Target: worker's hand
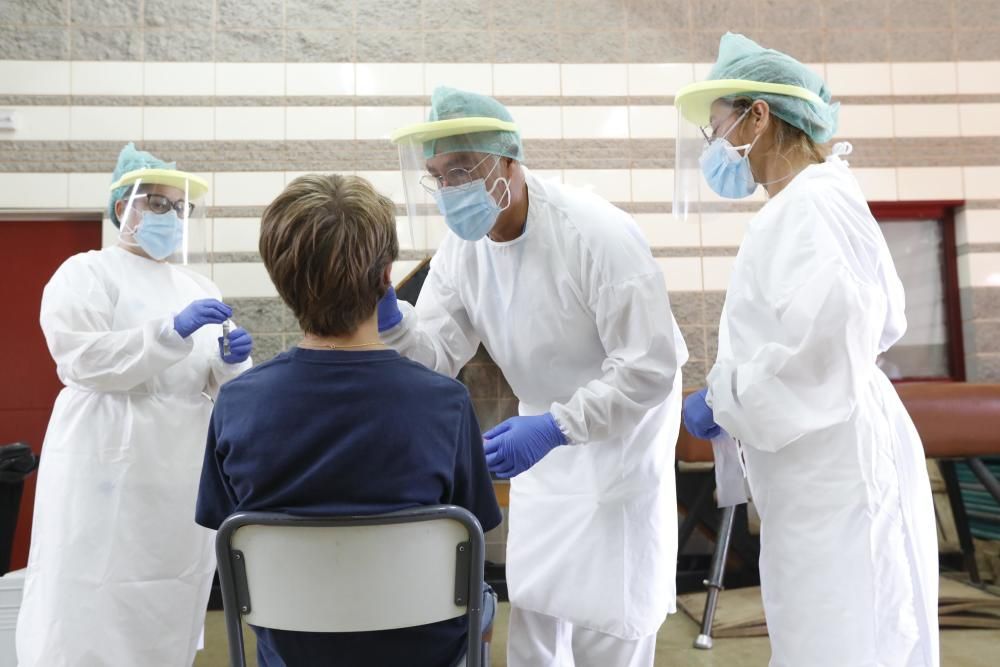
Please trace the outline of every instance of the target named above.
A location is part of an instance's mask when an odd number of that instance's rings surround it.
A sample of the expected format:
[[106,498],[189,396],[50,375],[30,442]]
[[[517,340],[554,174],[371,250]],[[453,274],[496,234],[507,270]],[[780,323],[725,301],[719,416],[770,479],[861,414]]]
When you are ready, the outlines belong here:
[[253,341],[249,333],[244,328],[237,328],[230,332],[228,337],[230,350],[229,354],[223,354],[223,339],[219,336],[220,351],[220,355],[223,361],[228,364],[239,364],[249,358],[253,348]]
[[206,324],[221,324],[231,317],[232,313],[231,307],[215,299],[201,299],[191,303],[174,318],[174,328],[182,338],[186,338]]
[[390,284],[386,293],[377,305],[378,329],[380,333],[393,328],[399,324],[402,319],[402,315],[399,309],[396,294],[393,286]]
[[722,433],[721,427],[715,423],[713,411],[706,402],[707,389],[702,389],[686,397],[683,406],[683,421],[686,428],[691,434],[698,438],[709,440],[716,437]]
[[536,416],[521,416],[511,418],[484,434],[484,449],[488,466],[491,472],[503,479],[509,479],[529,469],[555,447],[566,444],[567,440],[550,413]]

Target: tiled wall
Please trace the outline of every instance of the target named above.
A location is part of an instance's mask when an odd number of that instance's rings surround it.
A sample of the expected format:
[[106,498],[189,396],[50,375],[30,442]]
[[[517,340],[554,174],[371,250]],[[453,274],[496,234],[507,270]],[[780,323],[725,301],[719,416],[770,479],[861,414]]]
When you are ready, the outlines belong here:
[[[642,0],[512,0],[502,3],[467,0],[171,0],[0,0],[0,108],[17,110],[18,130],[0,133],[0,207],[101,209],[116,153],[127,139],[203,175],[211,182],[211,265],[206,267],[258,341],[258,358],[265,358],[297,341],[296,323],[277,298],[256,253],[259,212],[289,180],[306,171],[357,172],[402,203],[395,153],[385,137],[396,126],[424,119],[430,90],[441,82],[492,94],[509,105],[524,134],[528,166],[545,177],[592,188],[635,215],[662,266],[674,309],[692,353],[684,384],[698,387],[713,357],[722,297],[744,226],[763,198],[727,208],[707,192],[701,213],[683,224],[670,218],[675,125],[673,95],[680,86],[705,76],[724,29],[741,31],[814,64],[842,104],[840,137],[856,144],[850,160],[870,200],[967,200],[957,218],[968,372],[972,379],[1000,381],[1000,2],[993,0]],[[463,372],[485,427],[512,413],[515,404],[501,375],[481,355]],[[406,220],[399,221],[404,253],[396,279],[437,247],[446,230],[439,217],[416,223],[412,242]]]

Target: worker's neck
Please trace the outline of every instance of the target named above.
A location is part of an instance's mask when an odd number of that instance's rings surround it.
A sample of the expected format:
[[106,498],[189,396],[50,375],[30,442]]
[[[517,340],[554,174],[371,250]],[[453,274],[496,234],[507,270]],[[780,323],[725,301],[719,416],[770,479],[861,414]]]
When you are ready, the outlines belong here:
[[522,181],[520,185],[521,191],[517,197],[512,197],[512,204],[499,215],[496,223],[488,235],[494,242],[508,242],[518,238],[523,234],[525,228],[529,205],[529,201],[526,183]]
[[796,152],[786,156],[775,156],[765,162],[762,171],[764,172],[762,182],[769,197],[774,197],[789,185],[796,176],[808,167],[815,163],[811,156]]
[[304,334],[301,346],[311,348],[342,349],[360,351],[382,349],[386,347],[381,343],[378,331],[377,311],[369,319],[365,321],[352,333],[339,336],[325,336],[309,333]]

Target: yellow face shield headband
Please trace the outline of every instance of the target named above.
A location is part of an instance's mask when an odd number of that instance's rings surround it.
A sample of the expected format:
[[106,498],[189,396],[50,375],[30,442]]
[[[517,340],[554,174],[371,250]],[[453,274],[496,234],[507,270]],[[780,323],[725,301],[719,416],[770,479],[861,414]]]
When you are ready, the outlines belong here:
[[819,95],[808,89],[792,85],[737,79],[723,79],[700,82],[686,86],[679,90],[675,97],[675,105],[684,119],[698,126],[709,125],[712,105],[718,99],[756,93],[766,93],[800,98],[822,106],[826,104]]

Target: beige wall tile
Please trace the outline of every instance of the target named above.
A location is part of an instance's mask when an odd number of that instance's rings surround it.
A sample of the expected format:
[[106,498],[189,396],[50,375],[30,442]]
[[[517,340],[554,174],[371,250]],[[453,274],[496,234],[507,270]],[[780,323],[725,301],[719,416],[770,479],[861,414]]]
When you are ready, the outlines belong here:
[[442,85],[487,95],[493,95],[493,66],[487,63],[426,63],[425,68],[424,94],[430,95],[436,87]]
[[286,94],[290,96],[313,96],[328,95],[332,96],[353,95],[355,91],[355,76],[354,65],[350,63],[287,63],[286,68]]
[[1000,62],[994,61],[985,61],[981,62],[957,62],[958,94],[985,94],[1000,93]]
[[964,177],[964,191],[966,200],[987,199],[995,199],[1000,198],[1000,167],[996,166],[963,167]]
[[629,106],[629,137],[634,138],[675,138],[677,133],[677,114],[676,107],[670,106],[642,105],[642,106]]
[[718,290],[727,290],[730,278],[736,257],[724,256],[726,257],[703,257],[702,261],[704,276],[704,289],[707,291]]
[[424,78],[423,63],[358,63],[355,68],[356,76],[356,94],[361,95],[372,95],[405,96],[422,95],[424,91]]
[[919,95],[952,94],[957,93],[957,67],[955,62],[932,62],[930,63],[892,63],[892,92],[896,95]]
[[623,96],[628,94],[628,73],[627,66],[623,64],[562,64],[561,69],[562,95],[569,96]]
[[849,95],[888,95],[892,93],[892,72],[889,63],[828,63],[826,68],[827,76],[827,83],[835,98]]
[[965,137],[992,136],[1000,136],[1000,104],[994,103],[986,104],[963,104],[959,105],[961,135]]
[[198,140],[210,141],[215,138],[215,107],[143,107],[143,140],[165,141]]
[[679,88],[694,82],[694,68],[692,63],[667,63],[663,64],[627,64],[628,80],[628,94],[633,95],[674,95]]
[[623,170],[569,169],[563,171],[565,183],[579,187],[592,190],[599,195],[613,202],[628,202],[631,198],[631,184],[629,171]]
[[216,172],[214,176],[214,204],[218,206],[266,206],[280,193],[284,186],[285,182],[284,172]]
[[956,214],[956,240],[958,245],[973,244],[991,244],[1000,243],[1000,210],[994,209],[972,209],[964,208]]
[[500,96],[549,96],[561,94],[561,83],[560,66],[556,64],[494,64],[493,69],[494,94]]
[[562,121],[563,137],[568,138],[613,139],[624,139],[629,137],[629,120],[628,107],[572,106],[564,106],[562,110]]
[[79,62],[71,62],[71,94],[76,95],[143,95],[143,64],[138,62]]
[[0,132],[0,141],[65,141],[70,139],[70,108],[65,106],[15,106],[5,108],[14,112],[16,127],[15,131],[6,131]]
[[893,106],[894,122],[894,134],[898,137],[954,137],[960,135],[958,104],[904,104]]
[[656,262],[660,265],[669,292],[698,291],[703,290],[702,265],[702,259],[697,257],[681,257],[675,258],[670,257],[666,258],[657,258]]
[[0,94],[25,95],[68,95],[71,91],[71,63],[64,61],[26,61],[0,60]]
[[286,64],[281,63],[218,62],[215,66],[215,94],[222,96],[280,96],[286,94],[285,77]]
[[631,198],[632,202],[669,202],[673,199],[674,171],[670,169],[632,169],[631,174],[631,183],[632,187]]
[[285,140],[285,107],[217,107],[215,111],[215,138],[220,141],[245,140]]
[[277,292],[262,263],[218,263],[213,266],[212,278],[221,291],[223,298],[276,297]]
[[894,134],[893,105],[844,105],[840,107],[839,118],[839,125],[837,136],[847,138],[891,138]]
[[11,208],[60,208],[68,206],[69,182],[69,174],[37,173],[0,173],[0,207]]
[[285,138],[289,140],[350,140],[355,138],[355,109],[351,107],[287,107],[285,118]]
[[962,168],[956,167],[907,167],[897,169],[898,189],[898,200],[961,200],[964,196]]
[[75,140],[113,140],[120,141],[137,140],[143,136],[142,108],[138,107],[116,107],[76,106],[70,108],[70,139]]
[[696,247],[700,245],[701,239],[701,228],[698,216],[694,215],[684,221],[677,220],[670,213],[657,213],[655,214],[637,214],[633,216],[651,247]]
[[215,94],[215,86],[216,68],[213,62],[144,62],[143,67],[143,93],[148,96],[210,96]]

